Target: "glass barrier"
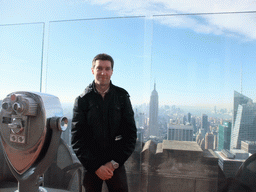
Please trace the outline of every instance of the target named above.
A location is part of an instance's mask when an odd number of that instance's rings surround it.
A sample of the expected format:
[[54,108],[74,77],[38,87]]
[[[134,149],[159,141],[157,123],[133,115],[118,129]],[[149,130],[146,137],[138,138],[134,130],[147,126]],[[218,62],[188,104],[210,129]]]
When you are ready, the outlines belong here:
[[[155,80],[157,85],[161,105],[168,104],[186,106],[209,107],[212,111],[216,105],[218,111],[224,107],[230,112],[232,109],[232,103],[234,91],[242,92],[245,95],[254,99],[256,90],[254,89],[252,84],[255,80],[255,72],[254,61],[256,57],[254,53],[256,46],[255,40],[256,38],[253,32],[253,27],[249,22],[253,23],[254,14],[216,14],[202,15],[163,16],[154,16],[152,55],[152,76]],[[242,21],[245,24],[241,25]]]
[[[178,16],[165,16],[161,15],[153,17],[153,23],[151,83],[151,90],[153,94],[154,82],[155,82],[158,95],[159,109],[159,123],[164,126],[160,131],[160,141],[167,138],[169,133],[168,131],[172,123],[191,123],[188,119],[188,115],[194,118],[194,138],[200,131],[204,131],[203,136],[208,132],[215,132],[217,137],[218,127],[224,119],[232,123],[232,116],[234,101],[234,92],[244,95],[254,100],[256,91],[253,87],[253,83],[256,79],[255,75],[256,69],[254,63],[256,56],[254,52],[256,49],[255,36],[253,32],[254,28],[251,24],[254,23],[255,14],[231,14],[186,14]],[[208,120],[205,129],[203,123],[203,113]]]
[[37,23],[35,24],[4,25],[0,26],[0,79],[0,100],[4,98],[8,93],[16,91],[35,91],[40,92],[41,80],[42,53],[43,44],[44,28],[44,23]]
[[98,53],[106,53],[111,55],[114,59],[114,68],[112,78],[112,83],[116,85],[124,88],[130,93],[133,103],[143,103],[146,97],[144,92],[145,88],[144,84],[149,81],[149,74],[142,75],[144,70],[149,64],[144,62],[144,17],[137,17],[133,18],[98,19],[60,22],[51,22],[50,25],[47,73],[47,83],[46,92],[54,95],[58,95],[63,105],[67,106],[68,116],[71,117],[73,105],[75,98],[82,93],[87,86],[93,81],[94,77],[91,71],[92,64],[92,60]]
[[[231,135],[231,127],[234,133],[241,128],[232,114],[239,114],[239,119],[245,121],[242,117],[242,108],[238,104],[252,103],[255,98],[256,91],[254,87],[256,69],[254,62],[256,58],[255,14],[241,13],[225,14],[193,14],[171,15],[157,15],[150,17],[136,17],[102,18],[49,22],[47,34],[44,35],[44,23],[34,24],[10,25],[0,26],[1,31],[0,42],[0,100],[13,91],[41,91],[44,84],[43,90],[47,93],[58,96],[61,100],[65,115],[69,119],[68,130],[62,135],[66,142],[70,145],[71,135],[70,131],[73,105],[75,99],[94,79],[91,70],[93,57],[100,53],[106,53],[112,56],[115,61],[112,79],[113,84],[124,88],[129,92],[134,111],[140,145],[128,165],[129,182],[133,184],[132,190],[137,191],[138,187],[146,187],[152,191],[162,190],[161,183],[167,183],[166,188],[174,186],[188,188],[207,186],[209,190],[217,185],[218,175],[217,165],[217,159],[200,148],[205,149],[210,146],[202,139],[211,134],[214,139],[211,145],[213,150],[218,150],[218,143],[222,142],[220,146],[231,145],[226,143],[225,137],[236,139],[238,135]],[[196,141],[201,138],[200,145],[182,146],[177,154],[161,155],[166,152],[163,148],[173,147],[166,144],[164,140]],[[181,132],[175,133],[176,125],[189,126]],[[246,106],[244,113],[255,115],[254,104],[253,113],[250,107]],[[217,134],[223,128],[219,125],[227,127],[230,131]],[[188,153],[179,152],[190,147],[194,148]],[[47,58],[42,56],[44,44],[48,44],[44,51]],[[250,140],[256,133],[250,130]],[[244,128],[243,133],[248,135],[249,131]],[[148,147],[146,154],[146,149],[142,151],[142,147]],[[172,155],[177,159],[169,160]],[[144,145],[149,140],[154,142]],[[250,125],[256,126],[254,120]],[[43,43],[46,35],[47,43]],[[179,178],[187,179],[185,182]]]

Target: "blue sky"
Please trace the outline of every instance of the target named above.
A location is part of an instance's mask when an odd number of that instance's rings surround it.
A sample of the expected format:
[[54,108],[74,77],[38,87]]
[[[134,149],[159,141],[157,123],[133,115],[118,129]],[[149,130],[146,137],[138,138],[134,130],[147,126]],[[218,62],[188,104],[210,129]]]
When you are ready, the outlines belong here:
[[[59,97],[62,102],[72,102],[93,79],[90,68],[92,57],[101,52],[106,52],[113,56],[115,63],[112,79],[114,84],[121,86],[129,91],[133,104],[148,103],[151,91],[155,80],[159,96],[160,104],[202,106],[231,107],[232,99],[234,90],[241,92],[241,76],[242,82],[243,94],[255,100],[256,91],[254,86],[256,69],[255,65],[256,13],[249,13],[256,10],[256,1],[192,1],[184,1],[180,2],[163,0],[135,1],[116,0],[94,1],[87,0],[53,1],[44,0],[12,1],[1,0],[0,5],[0,99],[4,98],[10,92],[23,90],[28,91],[40,91],[40,83],[42,79],[42,91]],[[220,13],[222,12],[249,12],[233,14],[197,14],[200,13]]]

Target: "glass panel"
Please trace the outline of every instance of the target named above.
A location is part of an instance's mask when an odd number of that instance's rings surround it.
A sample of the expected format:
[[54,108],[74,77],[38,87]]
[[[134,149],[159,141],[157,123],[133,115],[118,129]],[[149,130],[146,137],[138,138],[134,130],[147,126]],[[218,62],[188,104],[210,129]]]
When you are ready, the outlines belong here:
[[40,90],[41,68],[42,48],[44,28],[43,22],[38,24],[30,24],[12,25],[8,25],[0,26],[0,91],[0,99],[5,98],[7,94],[16,91],[35,91],[39,92]]
[[[180,108],[185,109],[186,113],[190,112],[199,115],[205,112],[211,114],[217,110],[215,115],[220,112],[225,110],[225,117],[222,113],[222,118],[231,118],[231,114],[234,91],[238,91],[251,98],[255,98],[256,91],[253,87],[253,83],[256,79],[254,62],[256,58],[255,52],[256,46],[254,33],[253,33],[255,16],[254,14],[211,14],[207,15],[202,15],[162,16],[154,17],[154,28],[152,52],[152,82],[155,80],[157,89],[159,96],[159,105],[175,105]],[[244,26],[234,21],[238,21],[244,22]],[[153,90],[153,82],[150,89]]]
[[[66,142],[70,144],[70,125],[74,100],[94,78],[91,72],[91,62],[94,56],[104,52],[113,56],[115,63],[112,80],[114,84],[124,88],[130,93],[133,106],[135,111],[137,127],[144,127],[146,137],[144,142],[149,139],[160,143],[169,138],[189,141],[193,134],[193,141],[206,122],[205,133],[212,131],[217,134],[218,126],[222,124],[222,119],[232,120],[232,115],[234,96],[234,90],[246,96],[244,100],[254,99],[256,91],[254,87],[256,70],[254,62],[256,58],[255,49],[255,14],[236,14],[203,14],[168,16],[114,18],[104,19],[94,19],[59,22],[50,22],[47,46],[47,65],[43,66],[45,70],[44,88],[45,92],[58,96],[62,103],[65,115],[69,120],[68,130],[63,134]],[[19,90],[32,91],[40,91],[41,80],[42,46],[44,31],[44,24],[11,25],[0,26],[1,31],[0,40],[0,100],[10,92]],[[192,158],[179,159],[176,167],[154,166],[158,163],[162,165],[162,160],[147,161],[154,162],[153,169],[148,169],[149,166],[144,164],[140,167],[143,172],[142,176],[146,180],[140,179],[133,183],[140,182],[141,186],[152,190],[166,180],[165,176],[179,175],[189,164],[198,166],[188,166],[187,170],[200,167]],[[187,131],[183,130],[169,132],[170,124],[188,123],[190,117],[195,119],[195,129]],[[158,95],[158,102],[159,106],[155,124],[151,127],[150,101],[150,95]],[[160,158],[162,146],[154,143],[150,153]],[[223,140],[228,141],[225,137],[230,137],[231,124],[225,127],[230,131],[222,132]],[[201,175],[206,170],[193,170],[204,178],[210,175]],[[138,135],[143,141],[143,130],[139,130]],[[140,163],[143,158],[139,157],[141,151],[137,151]],[[170,184],[177,182],[172,176]],[[157,174],[161,175],[155,181]],[[149,129],[156,128],[156,132]],[[241,109],[235,112],[240,113]],[[179,163],[184,160],[184,164]]]
[[124,88],[130,93],[132,102],[137,103],[143,102],[143,88],[143,84],[149,76],[143,75],[144,65],[144,18],[140,17],[136,18],[97,19],[62,22],[50,22],[49,45],[46,92],[55,95],[59,97],[64,106],[69,105],[65,109],[71,119],[72,113],[73,103],[76,97],[81,94],[87,85],[92,82],[94,78],[91,71],[92,60],[98,53],[106,53],[112,56],[115,62],[112,80],[113,84]]
[[[219,177],[205,175],[207,169],[212,170],[204,161],[199,162],[194,159],[203,149],[203,155],[209,149],[218,150],[218,143],[229,147],[231,142],[240,142],[244,140],[255,141],[255,104],[244,104],[251,100],[255,100],[256,90],[254,85],[256,69],[255,64],[256,57],[255,14],[188,14],[173,16],[153,16],[153,25],[152,62],[151,95],[150,108],[154,109],[149,111],[149,128],[145,136],[150,139],[163,144],[156,145],[159,157],[163,149],[161,163],[155,162],[155,177],[149,185],[150,190],[155,191],[154,187],[159,186],[158,192],[162,188],[174,191],[186,191],[193,188],[200,191],[199,182],[205,183],[203,191],[210,191],[214,188],[213,181]],[[228,168],[233,160],[228,161],[228,155],[219,151],[224,156],[219,156],[218,163],[227,178],[236,175],[239,165],[232,167],[232,171]],[[232,122],[232,113],[233,109],[237,111],[237,121]],[[222,129],[221,133],[228,138],[217,140],[218,132]],[[231,154],[239,161],[239,152],[234,150]],[[233,108],[234,100],[241,104],[238,109]],[[202,178],[211,178],[212,180],[206,179],[202,182],[198,177],[193,175],[198,175]],[[191,146],[195,145],[202,147],[197,150]],[[226,121],[232,123],[232,127],[224,123]],[[159,109],[154,103],[158,99]],[[182,141],[201,141],[197,142],[177,142]],[[164,160],[164,155],[170,156]],[[202,166],[205,172],[200,172]],[[166,139],[175,141],[165,142]],[[236,100],[233,95],[238,95]],[[239,93],[246,95],[241,97]],[[169,179],[165,183],[165,177]],[[162,183],[167,184],[163,188]],[[154,91],[154,81],[156,85]],[[193,151],[193,155],[189,156]]]

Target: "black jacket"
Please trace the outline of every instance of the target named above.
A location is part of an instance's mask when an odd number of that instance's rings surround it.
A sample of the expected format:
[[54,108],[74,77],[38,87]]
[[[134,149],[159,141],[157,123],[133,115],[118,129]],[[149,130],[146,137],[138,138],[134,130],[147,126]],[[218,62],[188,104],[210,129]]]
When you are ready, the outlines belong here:
[[133,111],[128,92],[121,88],[110,84],[110,89],[103,99],[100,94],[99,95],[94,87],[94,82],[89,85],[81,95],[76,98],[73,111],[72,128],[72,146],[78,158],[85,168],[87,170],[94,173],[100,166],[112,160],[118,162],[120,166],[127,160],[134,150],[137,137]]

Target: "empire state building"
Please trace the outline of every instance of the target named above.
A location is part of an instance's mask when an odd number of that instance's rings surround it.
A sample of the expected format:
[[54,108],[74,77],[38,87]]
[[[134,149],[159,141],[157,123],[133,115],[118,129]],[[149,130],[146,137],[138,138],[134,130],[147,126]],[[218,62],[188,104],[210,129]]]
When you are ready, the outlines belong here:
[[158,94],[156,90],[156,84],[154,84],[154,89],[151,94],[150,99],[149,117],[149,135],[153,136],[157,136],[159,135],[158,130]]

